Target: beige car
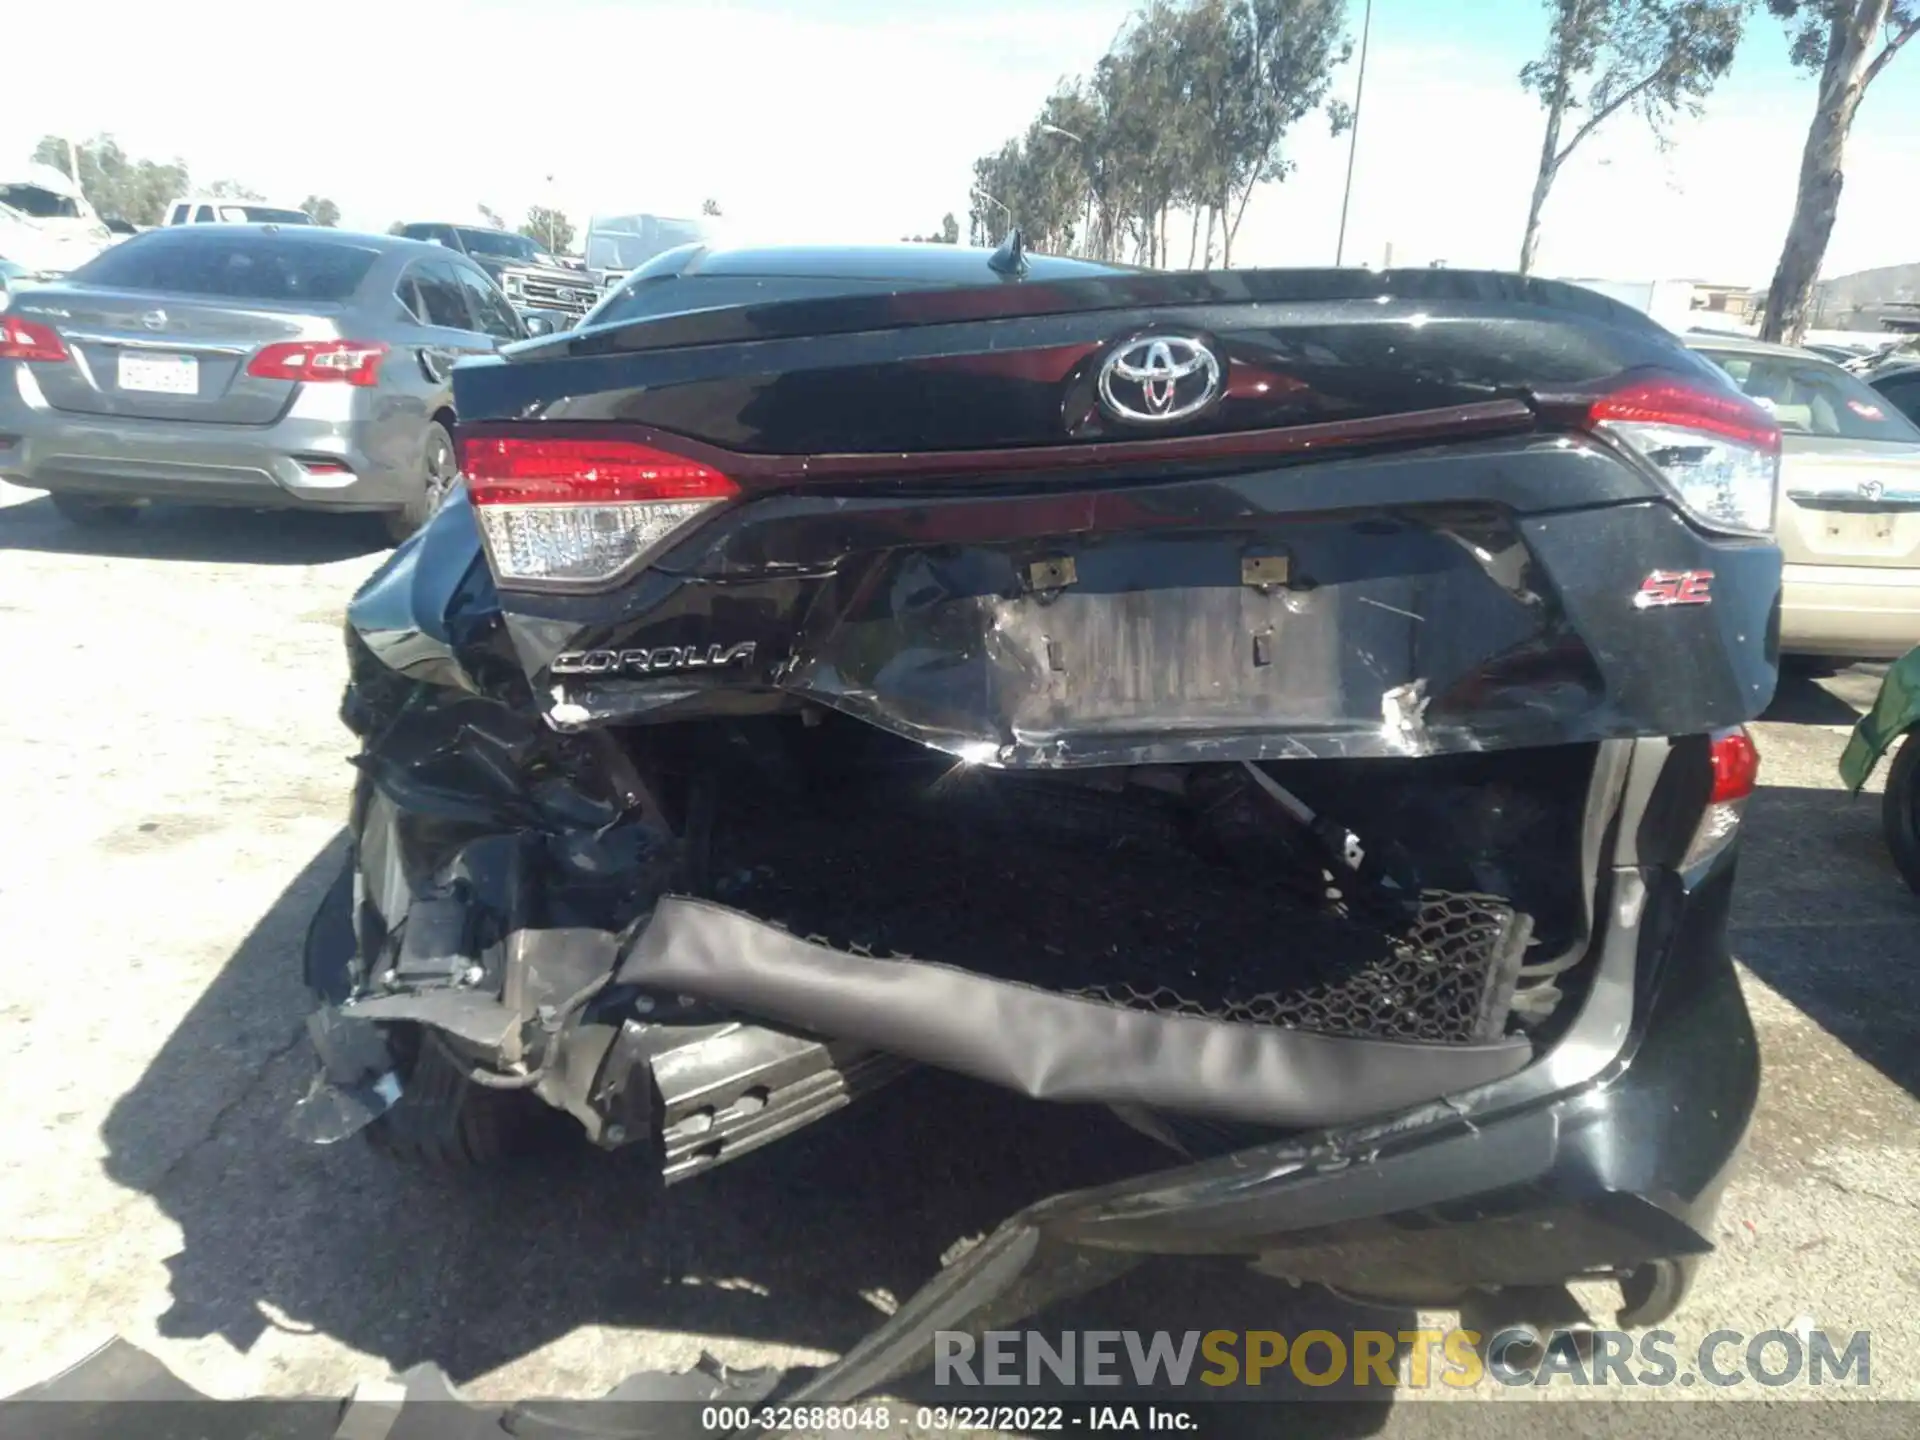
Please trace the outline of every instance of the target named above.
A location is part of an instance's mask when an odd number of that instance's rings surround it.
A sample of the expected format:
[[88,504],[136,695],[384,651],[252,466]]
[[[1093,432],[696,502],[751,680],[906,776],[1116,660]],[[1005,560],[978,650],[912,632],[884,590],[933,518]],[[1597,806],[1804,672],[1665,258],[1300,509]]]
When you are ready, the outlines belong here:
[[1745,393],[1772,412],[1784,433],[1776,532],[1785,563],[1781,648],[1788,655],[1888,660],[1920,644],[1920,430],[1882,396],[1839,366],[1804,349],[1715,336],[1688,336],[1689,347],[1723,367]]

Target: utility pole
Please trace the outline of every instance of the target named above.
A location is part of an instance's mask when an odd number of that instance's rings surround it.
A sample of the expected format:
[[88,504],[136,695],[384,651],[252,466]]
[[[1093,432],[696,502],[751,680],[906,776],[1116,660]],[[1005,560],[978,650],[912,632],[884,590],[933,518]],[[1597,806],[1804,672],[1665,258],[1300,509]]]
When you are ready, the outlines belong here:
[[1363,31],[1356,85],[1356,95],[1350,132],[1349,153],[1336,252],[1336,268],[1343,263],[1344,248],[1364,90],[1364,83],[1371,19],[1371,0],[1366,0],[1363,18]]

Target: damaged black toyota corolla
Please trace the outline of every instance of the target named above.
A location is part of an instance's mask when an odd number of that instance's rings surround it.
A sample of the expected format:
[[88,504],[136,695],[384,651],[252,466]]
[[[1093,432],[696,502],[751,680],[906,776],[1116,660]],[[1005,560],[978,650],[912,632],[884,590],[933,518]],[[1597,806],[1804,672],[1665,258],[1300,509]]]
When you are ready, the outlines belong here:
[[299,1119],[313,1139],[355,1131],[448,1160],[511,1157],[529,1122],[563,1110],[600,1146],[650,1146],[668,1182],[687,1179],[834,1111],[917,1061],[1045,1100],[1105,1103],[1172,1148],[1166,1172],[1046,1201],[1006,1222],[803,1393],[858,1395],[915,1364],[932,1330],[1091,1283],[1150,1252],[1243,1256],[1267,1273],[1395,1302],[1448,1306],[1490,1293],[1535,1297],[1580,1276],[1618,1279],[1625,1323],[1648,1323],[1678,1304],[1755,1100],[1759,1060],[1725,939],[1735,840],[1757,761],[1744,729],[1774,690],[1780,562],[1770,537],[1780,437],[1771,420],[1648,319],[1585,290],[1510,276],[1445,271],[1152,273],[1026,254],[1003,249],[675,250],[638,272],[579,329],[456,370],[464,489],[354,599],[344,720],[362,740],[350,866],[314,924],[306,961],[323,1072]]

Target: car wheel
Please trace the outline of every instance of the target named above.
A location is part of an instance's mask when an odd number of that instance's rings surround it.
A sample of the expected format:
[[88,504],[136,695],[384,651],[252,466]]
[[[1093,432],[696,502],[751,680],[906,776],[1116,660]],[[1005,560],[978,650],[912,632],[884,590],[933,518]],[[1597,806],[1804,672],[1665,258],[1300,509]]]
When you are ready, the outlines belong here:
[[423,527],[444,502],[458,477],[458,462],[451,435],[445,426],[437,422],[429,422],[425,439],[423,471],[416,494],[403,509],[387,513],[385,518],[388,534],[395,543],[403,541]]
[[1883,834],[1896,868],[1911,889],[1920,894],[1920,726],[1908,731],[1889,770],[1882,806]]
[[54,507],[69,522],[82,528],[99,529],[123,527],[132,523],[138,517],[139,507],[131,504],[113,503],[77,496],[55,494],[51,497]]
[[400,1099],[363,1132],[371,1145],[386,1153],[439,1170],[464,1170],[484,1167],[546,1149],[558,1139],[557,1114],[528,1092],[493,1090],[474,1083],[451,1052],[428,1038],[420,1026],[405,1026],[388,1035],[393,1048],[410,1052],[403,1061],[404,1078]]
[[1698,1267],[1696,1256],[1682,1259],[1661,1259],[1644,1263],[1619,1279],[1622,1307],[1616,1312],[1615,1323],[1621,1329],[1644,1329],[1662,1323],[1674,1314],[1687,1297]]

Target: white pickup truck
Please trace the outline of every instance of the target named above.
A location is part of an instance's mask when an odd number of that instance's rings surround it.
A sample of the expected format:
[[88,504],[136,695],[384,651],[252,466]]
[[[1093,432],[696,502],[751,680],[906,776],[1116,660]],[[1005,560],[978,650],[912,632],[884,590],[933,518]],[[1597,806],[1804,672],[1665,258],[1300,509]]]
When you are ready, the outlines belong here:
[[175,200],[169,206],[162,224],[167,226],[198,223],[305,225],[313,223],[309,214],[297,207],[273,205],[261,201],[209,196],[191,196]]

